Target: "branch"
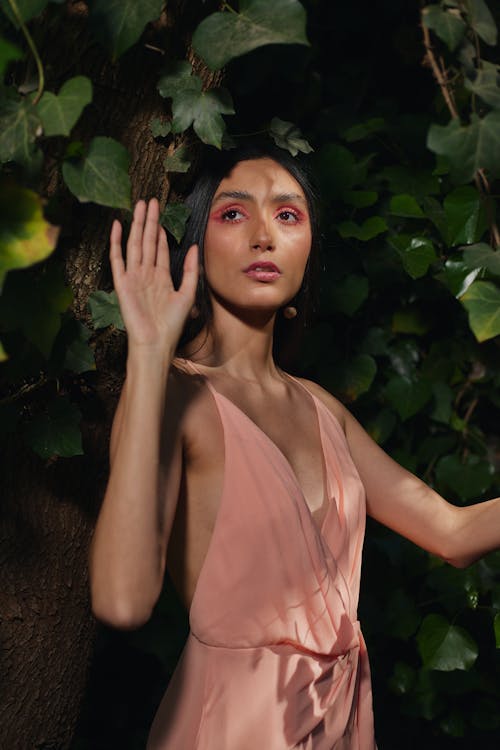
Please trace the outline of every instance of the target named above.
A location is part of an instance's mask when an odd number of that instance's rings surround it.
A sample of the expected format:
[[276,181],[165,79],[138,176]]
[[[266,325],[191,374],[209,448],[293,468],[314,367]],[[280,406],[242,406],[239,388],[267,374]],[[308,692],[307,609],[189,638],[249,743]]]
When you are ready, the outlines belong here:
[[36,46],[29,32],[18,8],[16,0],[8,0],[12,12],[21,29],[23,34],[32,53],[37,67],[38,77],[38,86],[36,95],[33,104],[36,105],[39,101],[43,93],[45,83],[43,66]]
[[429,30],[425,24],[422,16],[420,25],[422,29],[426,54],[423,61],[427,61],[431,68],[435,78],[440,88],[451,115],[453,119],[458,119],[458,113],[452,93],[449,88],[448,79],[445,67],[440,67],[437,61],[431,44]]

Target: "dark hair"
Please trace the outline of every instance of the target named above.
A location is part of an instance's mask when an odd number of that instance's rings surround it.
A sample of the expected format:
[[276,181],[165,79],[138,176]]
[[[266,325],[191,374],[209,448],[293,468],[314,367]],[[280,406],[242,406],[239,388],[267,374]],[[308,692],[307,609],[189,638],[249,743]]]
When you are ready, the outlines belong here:
[[234,149],[215,153],[212,149],[205,156],[201,170],[194,186],[186,201],[191,211],[180,247],[173,248],[171,254],[171,272],[176,289],[180,283],[185,255],[192,244],[198,244],[199,250],[200,274],[195,302],[198,312],[197,318],[188,318],[179,343],[179,350],[195,337],[205,326],[209,325],[212,317],[211,303],[204,272],[204,239],[212,202],[221,181],[230,174],[232,170],[239,162],[256,159],[270,158],[284,168],[300,185],[306,198],[310,220],[312,240],[310,253],[301,287],[294,299],[289,302],[297,308],[297,317],[292,321],[286,321],[286,329],[298,333],[298,329],[305,327],[314,306],[314,281],[319,260],[320,238],[319,220],[317,198],[308,166],[298,157],[292,157],[288,152],[269,143],[253,142]]

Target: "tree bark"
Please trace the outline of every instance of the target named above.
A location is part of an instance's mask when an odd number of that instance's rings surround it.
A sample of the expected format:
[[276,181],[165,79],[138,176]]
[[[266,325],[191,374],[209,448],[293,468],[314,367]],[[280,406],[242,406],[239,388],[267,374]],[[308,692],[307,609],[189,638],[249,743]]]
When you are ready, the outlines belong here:
[[[0,674],[0,746],[20,750],[64,750],[70,747],[87,679],[96,626],[90,610],[87,565],[88,545],[107,479],[109,429],[123,378],[126,349],[125,335],[109,329],[94,336],[97,371],[92,376],[65,380],[60,387],[69,391],[83,413],[82,430],[85,455],[68,459],[54,458],[44,463],[15,436],[2,450],[4,486],[0,515]],[[187,57],[189,36],[199,20],[185,2],[171,2],[159,22],[145,33],[154,45],[169,52],[164,55],[143,43],[136,45],[116,64],[111,63],[106,53],[88,36],[86,3],[67,2],[64,31],[46,15],[32,27],[46,70],[48,90],[57,90],[64,80],[74,75],[87,75],[94,84],[94,97],[71,138],[87,142],[96,135],[113,136],[130,150],[133,200],[155,196],[165,203],[171,186],[162,164],[166,148],[154,140],[149,127],[152,117],[165,116],[165,103],[155,90],[160,68],[165,59]],[[89,204],[78,204],[62,185],[57,162],[57,140],[44,161],[44,194],[62,196],[64,213],[68,218],[56,253],[64,262],[67,281],[74,292],[73,310],[77,318],[89,325],[88,295],[97,288],[110,289],[111,278],[107,256],[108,233],[114,212]],[[23,403],[30,408],[48,395],[45,386]],[[197,70],[209,87],[216,78],[197,63]],[[212,10],[207,2],[195,12],[204,16]]]

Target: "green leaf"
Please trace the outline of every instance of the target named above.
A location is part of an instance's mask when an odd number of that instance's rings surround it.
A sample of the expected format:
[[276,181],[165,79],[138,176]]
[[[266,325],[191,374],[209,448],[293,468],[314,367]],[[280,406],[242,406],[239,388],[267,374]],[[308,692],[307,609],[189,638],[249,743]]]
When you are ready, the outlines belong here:
[[158,118],[153,118],[150,122],[150,129],[152,134],[154,138],[161,137],[166,137],[171,131],[171,123],[168,121],[164,121]]
[[472,80],[469,78],[465,78],[465,87],[495,109],[500,109],[500,80],[499,69],[497,65],[482,61],[481,67],[477,72],[476,77]]
[[458,13],[448,10],[444,10],[438,5],[427,5],[423,10],[423,20],[426,26],[435,32],[438,37],[447,45],[450,51],[455,50],[463,37],[467,26]]
[[343,192],[341,197],[343,202],[348,205],[358,208],[365,208],[374,205],[378,199],[378,193],[374,191],[356,190],[347,190]]
[[470,326],[476,338],[479,342],[483,342],[500,334],[500,289],[494,283],[483,281],[474,281],[460,298],[460,300],[468,312]]
[[199,138],[205,143],[221,148],[225,125],[222,114],[234,114],[234,107],[229,93],[223,88],[212,89],[202,92],[202,80],[197,76],[192,74],[192,66],[188,63],[174,63],[160,79],[158,89],[162,96],[172,98],[172,132],[177,133],[185,131],[192,125]]
[[450,489],[463,501],[481,498],[491,485],[493,480],[493,467],[488,461],[470,453],[462,462],[456,454],[441,457],[436,466],[436,478],[441,486]]
[[404,695],[410,693],[415,683],[416,676],[415,669],[409,665],[399,661],[395,663],[393,672],[391,677],[389,680],[389,686],[392,692],[398,695]]
[[500,176],[500,112],[492,111],[481,119],[476,114],[472,114],[470,124],[465,126],[461,125],[458,119],[452,119],[447,126],[431,125],[428,135],[427,142],[428,148],[438,154],[445,156],[449,162],[451,175],[454,181],[462,183],[471,181],[478,169],[487,169],[492,178]]
[[180,203],[171,203],[166,205],[164,210],[160,218],[160,222],[165,225],[169,232],[174,236],[178,243],[180,242],[185,230],[185,225],[191,213],[191,209],[187,205]]
[[87,327],[75,319],[72,334],[67,342],[66,347],[66,351],[63,365],[65,369],[69,370],[78,374],[90,371],[95,370],[96,366],[93,349],[89,346],[88,342],[92,333]]
[[225,123],[221,116],[223,114],[234,114],[234,108],[230,94],[224,88],[209,90],[200,94],[186,93],[182,98],[178,97],[173,106],[173,132],[182,132],[192,124],[195,132],[203,143],[214,146],[220,149],[225,130]]
[[3,362],[7,360],[8,359],[8,355],[5,350],[0,340],[0,362]]
[[90,143],[87,154],[83,159],[75,163],[69,160],[64,162],[62,169],[64,180],[71,191],[82,203],[90,201],[105,206],[120,208],[130,208],[130,193],[131,189],[128,171],[130,159],[127,149],[112,138],[104,137],[95,137]]
[[432,241],[426,237],[414,236],[403,234],[389,236],[389,243],[395,248],[399,255],[403,264],[405,271],[414,279],[424,276],[433,262],[437,260],[436,253]]
[[292,156],[296,156],[299,151],[303,153],[309,153],[313,151],[312,147],[302,136],[300,129],[290,122],[284,121],[276,117],[271,120],[270,127],[270,135],[278,146],[289,151]]
[[414,598],[410,598],[403,589],[399,588],[394,590],[391,594],[384,613],[385,626],[383,631],[396,638],[407,640],[414,634],[420,624],[421,618],[415,603]]
[[487,227],[486,213],[480,196],[476,188],[471,186],[461,186],[454,190],[445,197],[443,205],[447,222],[447,246],[454,246],[462,243],[469,244],[476,242],[480,239]]
[[167,155],[163,163],[167,172],[174,172],[183,173],[187,172],[191,164],[190,158],[191,154],[189,149],[186,145],[181,145],[170,154]]
[[393,376],[388,382],[385,389],[385,396],[391,405],[398,413],[403,422],[419,412],[425,406],[432,396],[432,386],[428,381],[412,379],[402,376]]
[[378,117],[371,118],[366,121],[350,127],[342,133],[342,137],[349,143],[365,139],[385,129],[385,119]]
[[484,243],[479,243],[471,246],[464,248],[463,257],[464,263],[468,269],[475,269],[484,268],[491,274],[500,276],[500,251],[495,251],[488,245]]
[[315,163],[325,198],[329,198],[334,199],[341,196],[346,191],[358,184],[356,179],[357,175],[355,156],[346,147],[333,143],[329,143],[315,154]]
[[468,4],[470,12],[470,21],[473,28],[485,43],[491,46],[495,46],[497,42],[497,27],[494,19],[485,1],[483,0],[468,0]]
[[458,626],[451,625],[445,617],[437,614],[430,614],[425,617],[417,635],[417,641],[419,652],[425,668],[441,671],[468,670],[474,665],[478,655],[478,647],[474,640],[466,630]]
[[440,182],[437,176],[433,174],[428,169],[419,169],[411,168],[400,165],[395,165],[383,169],[380,173],[380,179],[387,181],[391,192],[398,194],[401,193],[413,195],[418,200],[424,200],[427,196],[440,193]]
[[0,37],[0,78],[3,78],[6,69],[10,62],[17,60],[22,59],[23,54],[19,48],[7,40]]
[[18,186],[12,182],[2,179],[0,183],[0,291],[6,273],[11,269],[27,267],[48,257],[53,251],[57,243],[59,228],[48,223],[43,216],[42,200],[35,192]]
[[[20,15],[23,21],[28,21],[36,16],[40,15],[47,5],[50,0],[16,0],[16,4]],[[0,0],[0,8],[17,29],[19,25],[12,11],[8,0]]]
[[37,110],[41,119],[45,136],[63,135],[68,136],[79,118],[85,106],[92,101],[92,83],[86,76],[78,76],[66,81],[61,87],[58,96],[49,91],[44,93],[38,105]]
[[118,298],[114,290],[108,293],[100,290],[94,292],[89,295],[88,304],[94,328],[99,329],[112,325],[119,330],[126,330],[121,313]]
[[18,100],[6,98],[0,104],[0,162],[8,162],[13,161],[26,166],[32,162],[36,150],[35,141],[36,136],[41,133],[42,125],[38,114],[30,101],[26,99]]
[[263,45],[274,44],[294,44],[309,45],[305,34],[306,12],[298,0],[275,0],[271,3],[267,0],[239,0],[239,12],[217,12],[204,19],[195,30],[192,40],[194,49],[212,70],[217,70],[225,66],[229,61]]
[[391,330],[396,333],[405,333],[410,334],[423,335],[429,331],[429,324],[425,319],[420,310],[411,308],[397,311],[393,314],[391,326]]
[[355,274],[351,274],[340,281],[336,282],[332,290],[331,298],[335,309],[350,317],[355,313],[367,298],[369,293],[369,283],[367,277]]
[[164,5],[164,0],[119,0],[93,0],[90,6],[90,19],[95,34],[111,52],[114,59],[121,55],[139,39],[147,23],[156,20],[160,15]]
[[400,194],[392,197],[390,203],[390,211],[393,215],[410,218],[424,218],[425,216],[422,210],[414,197],[408,194]]
[[496,649],[500,648],[500,613],[495,614],[494,623],[494,630]]
[[352,221],[344,221],[337,227],[342,238],[354,238],[364,242],[368,241],[387,231],[388,227],[386,221],[381,217],[377,216],[373,216],[368,218],[360,225]]
[[351,361],[337,365],[333,368],[325,367],[320,371],[320,378],[327,388],[337,393],[343,398],[348,401],[354,401],[361,395],[369,390],[375,377],[377,370],[377,366],[375,360],[370,356],[365,354],[361,354],[354,357]]
[[24,433],[26,441],[41,458],[47,459],[55,455],[66,457],[83,454],[80,425],[82,415],[77,406],[69,400],[68,396],[57,396],[49,403],[45,412],[37,416],[25,426]]
[[435,278],[442,282],[454,296],[458,298],[465,293],[465,292],[478,276],[480,272],[478,268],[471,270],[470,267],[461,261],[455,261],[450,259],[445,262],[444,267],[440,272],[435,275]]

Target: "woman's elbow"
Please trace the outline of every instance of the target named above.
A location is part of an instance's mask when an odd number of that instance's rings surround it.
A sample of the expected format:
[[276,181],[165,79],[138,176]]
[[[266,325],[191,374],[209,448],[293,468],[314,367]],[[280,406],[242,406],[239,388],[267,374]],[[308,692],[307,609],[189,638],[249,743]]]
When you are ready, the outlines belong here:
[[150,619],[152,612],[152,608],[127,606],[125,603],[113,603],[109,601],[103,602],[95,597],[91,597],[91,606],[94,617],[102,623],[110,627],[122,630],[132,630],[137,629],[144,625]]

